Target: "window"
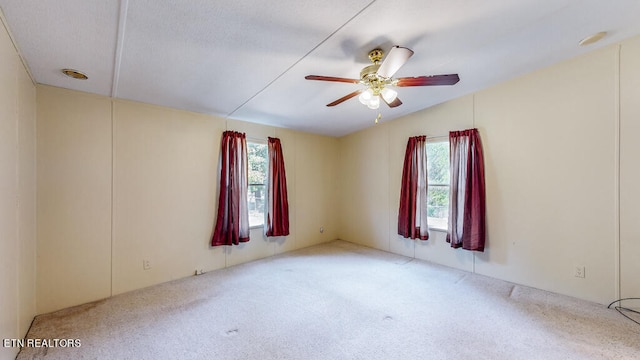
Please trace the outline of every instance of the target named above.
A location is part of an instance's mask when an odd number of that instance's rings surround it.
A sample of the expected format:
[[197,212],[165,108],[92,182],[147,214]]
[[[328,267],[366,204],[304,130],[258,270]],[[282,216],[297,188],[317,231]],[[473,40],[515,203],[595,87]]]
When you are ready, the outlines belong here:
[[428,191],[427,202],[427,214],[429,226],[431,228],[447,230],[448,222],[449,200],[449,144],[448,140],[442,141],[428,141],[426,146],[427,150]]
[[265,216],[266,187],[268,162],[267,151],[267,144],[248,141],[247,144],[248,170],[248,193],[249,223],[250,227],[258,227],[263,225]]

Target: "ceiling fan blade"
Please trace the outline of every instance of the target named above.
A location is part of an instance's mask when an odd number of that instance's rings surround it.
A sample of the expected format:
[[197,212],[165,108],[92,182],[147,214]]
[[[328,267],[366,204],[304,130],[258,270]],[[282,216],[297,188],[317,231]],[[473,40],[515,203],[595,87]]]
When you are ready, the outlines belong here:
[[358,95],[363,92],[363,89],[359,89],[345,96],[326,105],[327,107],[331,107],[339,104]]
[[393,84],[400,87],[417,86],[425,86],[448,85],[452,85],[456,84],[459,80],[458,74],[447,74],[445,75],[423,76],[416,77],[412,77],[398,78],[397,83]]
[[381,99],[391,108],[393,108],[402,105],[402,101],[397,97],[391,102],[387,102],[384,98],[385,97],[380,96]]
[[414,53],[412,50],[407,48],[398,46],[394,46],[384,60],[378,69],[377,74],[381,77],[385,78],[389,78],[393,76],[406,62]]
[[330,81],[335,82],[354,83],[356,84],[360,82],[360,81],[356,79],[352,79],[337,77],[323,76],[313,75],[309,75],[304,77],[306,78],[304,79],[311,80]]

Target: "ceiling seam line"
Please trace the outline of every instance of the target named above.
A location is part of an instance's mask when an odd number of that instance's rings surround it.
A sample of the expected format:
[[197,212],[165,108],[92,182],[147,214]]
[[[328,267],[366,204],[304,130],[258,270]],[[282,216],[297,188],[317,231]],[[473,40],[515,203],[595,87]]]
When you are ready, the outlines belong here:
[[4,10],[0,7],[0,22],[8,35],[11,42],[26,72],[34,86],[37,85],[35,78],[28,65],[26,58],[21,51],[14,36],[9,27],[9,25],[4,14]]
[[378,0],[373,0],[354,15],[325,38],[315,46],[276,77],[261,89],[225,116],[227,119],[264,91],[279,79],[287,73],[300,62],[310,55],[314,51],[323,44],[331,38],[339,31],[351,22],[363,12],[376,2]]
[[114,56],[114,65],[112,83],[111,95],[112,99],[117,97],[117,91],[119,83],[120,68],[121,64],[123,49],[124,36],[126,25],[126,21],[128,10],[128,0],[120,0],[119,16],[118,23],[118,27],[116,37],[116,48]]

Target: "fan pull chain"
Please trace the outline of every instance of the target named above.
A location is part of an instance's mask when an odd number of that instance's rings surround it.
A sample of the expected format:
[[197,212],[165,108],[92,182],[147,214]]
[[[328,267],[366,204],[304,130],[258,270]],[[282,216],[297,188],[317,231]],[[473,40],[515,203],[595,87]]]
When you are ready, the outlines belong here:
[[381,113],[379,113],[376,118],[375,120],[375,124],[379,124],[378,123],[382,116]]

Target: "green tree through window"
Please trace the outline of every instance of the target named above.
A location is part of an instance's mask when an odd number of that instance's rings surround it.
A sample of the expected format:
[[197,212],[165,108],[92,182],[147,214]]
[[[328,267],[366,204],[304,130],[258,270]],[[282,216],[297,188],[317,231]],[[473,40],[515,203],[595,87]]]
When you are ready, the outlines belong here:
[[427,213],[430,227],[440,229],[447,229],[448,222],[449,200],[449,144],[446,140],[444,141],[427,142],[427,160],[428,182]]
[[251,227],[260,226],[264,224],[264,212],[266,196],[267,168],[268,169],[267,145],[264,143],[251,142],[247,141],[248,172],[248,195],[249,217],[249,222]]

